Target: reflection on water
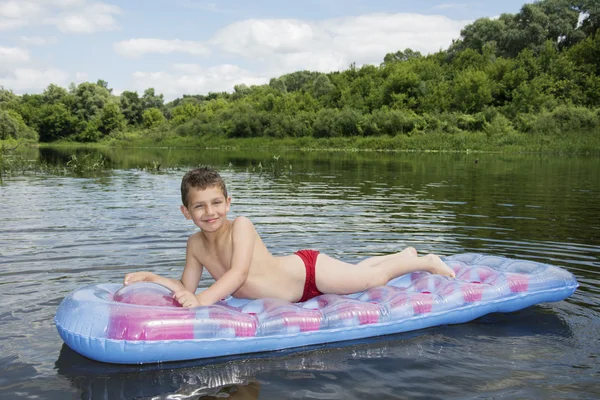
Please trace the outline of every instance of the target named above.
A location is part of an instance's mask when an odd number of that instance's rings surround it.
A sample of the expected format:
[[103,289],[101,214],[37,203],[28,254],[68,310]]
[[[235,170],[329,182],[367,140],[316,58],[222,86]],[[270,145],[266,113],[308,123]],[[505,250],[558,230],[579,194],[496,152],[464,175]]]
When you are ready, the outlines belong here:
[[[293,174],[258,173],[259,162],[267,170],[274,153],[154,149],[100,150],[115,170],[105,176],[92,178],[32,175],[10,178],[0,190],[0,287],[4,308],[0,312],[0,398],[39,397],[49,399],[80,398],[124,399],[145,398],[345,398],[464,398],[466,393],[475,398],[598,398],[600,306],[600,201],[600,160],[596,158],[412,153],[278,153],[292,167]],[[565,267],[576,275],[581,287],[566,301],[533,307],[516,313],[488,315],[470,323],[335,345],[240,357],[143,366],[118,366],[92,362],[64,347],[52,322],[58,304],[69,292],[89,283],[120,281],[126,272],[142,268],[177,277],[184,263],[185,240],[195,229],[179,213],[179,182],[184,169],[201,164],[213,164],[222,170],[233,198],[232,215],[249,215],[271,251],[280,255],[302,248],[316,248],[351,262],[367,256],[394,252],[406,246],[442,254],[476,251],[546,262]],[[48,163],[65,163],[76,150],[82,155],[92,150],[25,149]],[[158,174],[146,169],[158,162],[164,167]],[[202,286],[210,285],[210,277],[204,277]]]
[[[66,378],[82,392],[84,398],[170,398],[183,399],[207,396],[248,399],[258,398],[261,393],[267,398],[280,393],[295,398],[321,398],[325,391],[330,394],[326,398],[344,399],[355,397],[358,390],[375,396],[384,382],[384,392],[403,392],[420,393],[429,398],[448,395],[448,386],[407,379],[406,374],[415,377],[429,375],[433,370],[460,380],[454,382],[456,392],[471,390],[483,393],[496,391],[507,382],[523,385],[534,377],[539,380],[548,379],[548,371],[522,371],[514,366],[515,361],[523,364],[557,357],[543,346],[534,346],[521,353],[533,335],[548,335],[543,341],[569,342],[573,333],[560,317],[542,307],[535,307],[515,314],[490,316],[476,321],[467,328],[460,325],[331,345],[316,346],[309,349],[224,358],[215,360],[201,360],[159,365],[129,366],[102,364],[83,358],[63,344],[56,365],[58,373]],[[478,379],[478,369],[484,361],[508,357],[508,361],[495,367],[495,376],[484,380]],[[453,365],[445,360],[456,357],[462,360],[459,365]],[[319,388],[310,388],[315,380],[322,381]]]

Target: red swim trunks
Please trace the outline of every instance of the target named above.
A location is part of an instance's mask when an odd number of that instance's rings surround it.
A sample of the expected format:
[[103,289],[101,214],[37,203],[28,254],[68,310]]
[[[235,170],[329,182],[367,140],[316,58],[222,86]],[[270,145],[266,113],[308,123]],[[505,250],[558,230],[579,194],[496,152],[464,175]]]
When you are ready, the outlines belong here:
[[302,302],[306,301],[323,293],[318,290],[316,284],[316,277],[315,268],[318,255],[320,251],[310,250],[301,250],[294,253],[302,259],[305,265],[306,272],[306,276],[303,294],[301,298],[298,302]]

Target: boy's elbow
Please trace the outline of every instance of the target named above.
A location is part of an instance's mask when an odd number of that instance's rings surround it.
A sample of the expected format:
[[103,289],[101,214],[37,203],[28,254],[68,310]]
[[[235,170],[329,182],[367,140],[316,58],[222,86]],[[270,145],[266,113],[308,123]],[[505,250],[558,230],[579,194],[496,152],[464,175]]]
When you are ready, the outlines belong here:
[[246,281],[248,277],[249,273],[249,271],[247,270],[238,270],[240,271],[236,271],[235,277],[235,281],[238,287],[242,286]]

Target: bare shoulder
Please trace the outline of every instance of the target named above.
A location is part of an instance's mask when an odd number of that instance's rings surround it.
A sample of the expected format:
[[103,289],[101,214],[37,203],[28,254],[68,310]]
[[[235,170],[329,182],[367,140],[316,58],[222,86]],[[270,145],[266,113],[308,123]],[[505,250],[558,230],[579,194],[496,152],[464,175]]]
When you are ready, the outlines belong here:
[[192,243],[195,245],[202,245],[203,243],[203,241],[201,231],[197,231],[189,236],[188,239],[188,244],[191,243]]
[[254,225],[250,219],[244,216],[238,216],[233,220],[232,225],[233,230],[236,231],[240,230],[247,231],[255,231]]
[[190,235],[187,241],[187,246],[188,252],[191,252],[197,259],[197,255],[205,252],[205,243],[202,237],[201,232],[197,232],[191,235]]

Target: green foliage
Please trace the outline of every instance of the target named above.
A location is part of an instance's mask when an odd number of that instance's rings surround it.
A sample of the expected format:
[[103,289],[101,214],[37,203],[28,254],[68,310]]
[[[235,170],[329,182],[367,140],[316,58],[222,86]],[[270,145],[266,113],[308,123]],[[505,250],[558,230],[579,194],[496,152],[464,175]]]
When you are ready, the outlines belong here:
[[46,104],[41,107],[37,115],[37,125],[39,136],[39,140],[42,142],[49,142],[69,137],[76,134],[78,130],[79,124],[78,120],[64,104],[59,103],[57,104]]
[[38,141],[38,136],[36,132],[25,124],[20,114],[13,110],[4,110],[0,109],[0,140],[6,140],[12,138],[12,139]]
[[164,97],[162,94],[156,95],[154,88],[149,88],[145,90],[143,95],[141,99],[143,109],[146,110],[154,108],[160,111],[164,110]]
[[403,51],[398,51],[394,53],[388,53],[385,55],[383,64],[386,65],[392,64],[398,62],[402,62],[411,60],[422,57],[422,54],[419,52],[408,48]]
[[37,133],[41,142],[72,140],[88,142],[121,140],[131,142],[139,138],[155,143],[254,140],[262,137],[284,141],[296,138],[298,143],[311,143],[317,139],[331,146],[343,145],[346,140],[383,149],[430,145],[462,148],[469,143],[487,141],[496,146],[521,146],[524,134],[579,135],[589,131],[599,133],[598,112],[600,108],[600,36],[597,32],[599,13],[598,1],[589,0],[543,0],[524,5],[517,14],[504,14],[496,19],[478,19],[464,28],[459,39],[447,50],[424,56],[410,48],[386,54],[381,65],[364,65],[359,68],[353,63],[345,70],[328,73],[299,71],[272,78],[268,85],[235,85],[233,92],[185,95],[165,105],[163,95],[148,87],[141,96],[136,92],[126,91],[115,97],[105,80],[70,86],[69,90],[50,84],[42,94],[17,95],[0,87],[0,138],[35,140]]
[[90,154],[86,154],[77,158],[77,154],[72,154],[70,160],[66,164],[67,169],[77,176],[85,176],[96,175],[102,173],[106,171],[108,167],[106,163],[106,159],[100,154],[95,156]]
[[125,91],[121,94],[119,101],[122,113],[128,125],[137,126],[142,123],[142,114],[144,110],[144,106],[142,100],[139,96],[137,92]]
[[84,121],[89,121],[101,113],[102,110],[107,103],[110,97],[109,91],[103,86],[94,83],[84,82],[76,87],[73,92],[74,100],[72,109],[75,116]]
[[458,111],[469,113],[475,113],[481,111],[484,107],[492,102],[492,83],[484,71],[471,69],[462,70],[455,78],[451,90],[453,97],[453,108]]
[[171,124],[175,126],[179,125],[196,118],[201,114],[202,110],[201,106],[195,104],[189,103],[185,103],[175,107],[171,109]]
[[105,106],[102,111],[98,119],[97,130],[104,136],[105,136],[115,131],[123,130],[126,125],[126,120],[124,116],[121,112],[119,105],[115,101]]
[[600,117],[598,113],[584,107],[561,105],[550,111],[544,111],[536,116],[529,125],[529,130],[535,133],[548,135],[553,134],[563,135],[568,132],[577,132],[581,134],[590,133],[594,132],[600,125]]
[[142,125],[146,128],[152,128],[157,127],[165,123],[166,119],[162,112],[157,108],[149,108],[144,111],[142,115]]

